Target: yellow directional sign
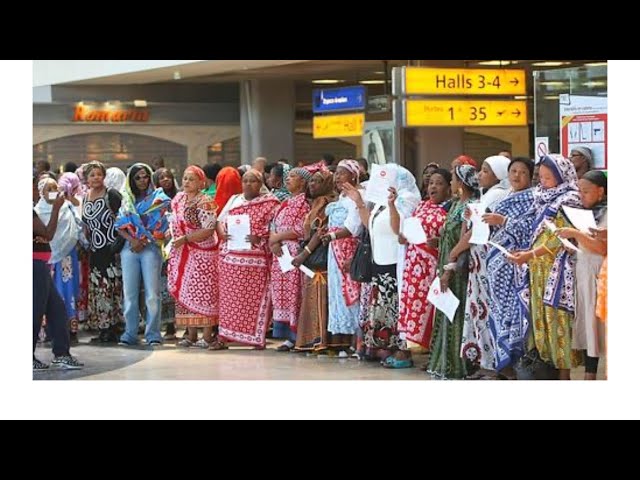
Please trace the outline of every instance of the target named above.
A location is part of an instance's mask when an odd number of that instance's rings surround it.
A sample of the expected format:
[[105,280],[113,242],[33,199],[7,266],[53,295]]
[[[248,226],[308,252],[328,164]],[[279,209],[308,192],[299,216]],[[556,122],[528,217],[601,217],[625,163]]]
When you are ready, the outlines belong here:
[[524,95],[526,91],[525,70],[505,69],[457,69],[406,67],[404,73],[404,95],[411,95],[494,95]]
[[313,138],[334,138],[343,137],[362,136],[364,128],[364,113],[357,113],[353,114],[336,115],[320,116],[313,116]]
[[429,126],[523,126],[527,125],[527,112],[526,101],[501,101],[469,100],[462,101],[434,100],[405,100],[403,104],[404,114],[404,126],[408,127]]

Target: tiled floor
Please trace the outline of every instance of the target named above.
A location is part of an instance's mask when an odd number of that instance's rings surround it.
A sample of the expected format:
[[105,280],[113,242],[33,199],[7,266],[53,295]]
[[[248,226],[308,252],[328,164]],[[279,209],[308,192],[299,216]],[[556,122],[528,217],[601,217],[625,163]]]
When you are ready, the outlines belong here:
[[[66,380],[71,379],[96,380],[328,380],[430,380],[429,376],[416,368],[396,370],[383,368],[375,363],[324,356],[320,357],[293,353],[281,353],[274,351],[280,341],[270,340],[266,351],[257,351],[243,347],[232,347],[228,350],[214,352],[195,348],[185,349],[169,344],[154,350],[144,347],[95,346],[87,344],[88,338],[83,338],[80,345],[72,348],[72,353],[85,363],[85,369],[74,371],[51,370],[33,373],[34,380]],[[41,360],[51,362],[51,352],[49,348],[38,347],[36,354]],[[572,379],[583,379],[584,368],[572,371]],[[426,357],[417,354],[414,358],[416,365],[424,364]],[[601,362],[598,378],[604,380],[605,362]]]

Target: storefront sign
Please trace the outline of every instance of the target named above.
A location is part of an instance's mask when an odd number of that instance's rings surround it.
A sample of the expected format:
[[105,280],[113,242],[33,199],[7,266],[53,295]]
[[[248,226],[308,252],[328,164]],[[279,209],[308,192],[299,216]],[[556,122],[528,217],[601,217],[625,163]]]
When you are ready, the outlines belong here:
[[111,123],[134,122],[149,122],[149,109],[143,108],[121,109],[115,108],[100,109],[85,105],[77,105],[74,110],[72,122],[98,122]]
[[433,126],[527,126],[527,108],[526,101],[501,101],[469,100],[460,101],[454,100],[404,100],[403,105],[404,127]]
[[580,146],[588,147],[592,151],[593,161],[592,167],[598,169],[607,169],[607,149],[608,127],[607,97],[593,96],[580,96],[565,94],[560,97],[560,138],[561,154],[568,158],[573,148]]
[[402,95],[526,95],[525,70],[507,69],[458,69],[406,67],[404,71],[404,78]]
[[355,114],[336,115],[324,116],[317,116],[313,117],[313,138],[336,138],[345,137],[362,136],[364,125],[364,113],[357,113]]

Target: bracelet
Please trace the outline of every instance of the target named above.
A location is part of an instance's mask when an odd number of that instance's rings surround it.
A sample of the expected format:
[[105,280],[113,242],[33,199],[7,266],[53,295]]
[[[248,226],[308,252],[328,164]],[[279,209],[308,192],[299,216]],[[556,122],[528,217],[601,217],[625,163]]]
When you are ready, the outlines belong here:
[[330,239],[331,237],[332,241],[335,241],[337,238],[336,234],[335,232],[331,232],[330,235]]
[[310,256],[312,253],[312,251],[307,247],[309,246],[305,246],[304,249]]

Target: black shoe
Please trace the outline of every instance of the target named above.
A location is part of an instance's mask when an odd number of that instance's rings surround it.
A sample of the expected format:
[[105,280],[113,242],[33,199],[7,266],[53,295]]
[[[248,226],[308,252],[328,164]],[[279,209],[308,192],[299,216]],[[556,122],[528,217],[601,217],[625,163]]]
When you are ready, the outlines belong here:
[[34,357],[33,360],[33,371],[41,371],[49,369],[49,365],[41,361]]
[[84,366],[84,363],[80,362],[77,358],[69,354],[64,356],[57,356],[53,359],[51,364],[51,368],[66,369],[71,369],[75,370],[80,369]]

